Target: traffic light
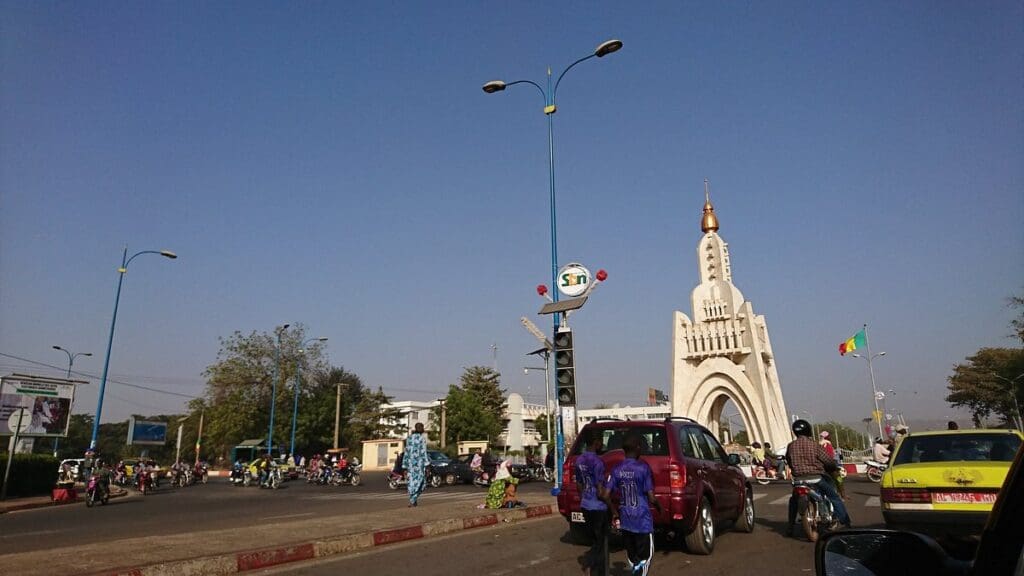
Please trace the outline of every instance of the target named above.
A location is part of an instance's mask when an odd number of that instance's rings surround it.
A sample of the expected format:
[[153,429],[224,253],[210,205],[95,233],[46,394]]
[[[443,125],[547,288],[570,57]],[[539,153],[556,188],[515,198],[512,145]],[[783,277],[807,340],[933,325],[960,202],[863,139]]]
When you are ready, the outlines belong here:
[[557,402],[559,406],[576,406],[575,366],[574,361],[573,336],[570,328],[560,328],[556,333],[554,339],[554,354],[556,389]]

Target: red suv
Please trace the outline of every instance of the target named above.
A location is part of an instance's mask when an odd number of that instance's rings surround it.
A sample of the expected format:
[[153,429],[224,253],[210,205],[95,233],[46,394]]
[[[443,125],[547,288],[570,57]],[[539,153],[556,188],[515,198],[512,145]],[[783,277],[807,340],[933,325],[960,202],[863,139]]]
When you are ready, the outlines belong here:
[[[722,446],[708,430],[689,418],[674,417],[663,420],[638,421],[598,420],[588,423],[584,428],[598,431],[602,434],[604,450],[600,455],[609,474],[623,459],[622,441],[628,433],[638,433],[641,438],[641,459],[649,465],[653,473],[654,492],[662,507],[662,513],[652,512],[655,530],[664,534],[684,534],[686,547],[691,553],[706,555],[712,553],[719,525],[731,525],[743,532],[752,532],[754,527],[754,508],[751,484],[738,466],[739,456],[726,454]],[[574,473],[575,458],[583,451],[580,434],[573,446],[563,468],[563,485],[558,497],[559,512],[569,521],[570,536],[584,544],[587,540]]]

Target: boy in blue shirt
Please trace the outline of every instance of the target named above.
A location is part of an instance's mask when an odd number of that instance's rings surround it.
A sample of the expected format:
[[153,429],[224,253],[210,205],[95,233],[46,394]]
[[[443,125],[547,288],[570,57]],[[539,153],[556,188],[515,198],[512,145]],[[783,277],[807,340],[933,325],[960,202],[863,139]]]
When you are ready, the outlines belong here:
[[647,464],[639,459],[641,442],[639,435],[630,433],[623,441],[623,449],[626,457],[624,461],[612,471],[607,488],[609,494],[618,491],[619,497],[617,502],[611,501],[613,523],[620,528],[627,553],[628,561],[634,575],[647,576],[653,554],[653,520],[649,506],[654,506],[660,514],[662,509],[653,492],[652,472]]
[[603,439],[600,431],[586,428],[581,433],[584,450],[575,460],[575,480],[577,489],[581,497],[581,506],[586,528],[592,539],[592,546],[585,555],[583,561],[584,574],[588,576],[602,576],[606,575],[605,550],[609,528],[605,467],[603,461],[597,453],[602,449]]

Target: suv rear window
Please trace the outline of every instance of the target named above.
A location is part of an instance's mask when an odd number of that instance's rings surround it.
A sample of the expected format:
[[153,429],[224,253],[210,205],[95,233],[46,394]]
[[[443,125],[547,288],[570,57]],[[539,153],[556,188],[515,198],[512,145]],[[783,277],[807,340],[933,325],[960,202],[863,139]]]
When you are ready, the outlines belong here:
[[[604,448],[602,453],[622,448],[622,442],[628,434],[632,433],[641,435],[641,455],[665,456],[669,455],[669,450],[666,431],[664,426],[635,426],[623,425],[621,426],[603,427],[599,429],[602,434]],[[573,452],[574,456],[580,454],[583,449],[582,442],[576,442]]]
[[894,464],[965,461],[995,461],[1008,462],[1012,461],[1021,443],[1020,438],[1014,434],[944,434],[931,436],[907,437],[901,443]]

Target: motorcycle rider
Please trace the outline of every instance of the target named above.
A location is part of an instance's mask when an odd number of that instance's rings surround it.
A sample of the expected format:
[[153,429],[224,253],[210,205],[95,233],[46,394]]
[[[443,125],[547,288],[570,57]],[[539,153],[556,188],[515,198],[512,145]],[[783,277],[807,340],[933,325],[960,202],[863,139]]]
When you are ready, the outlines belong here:
[[880,437],[876,439],[873,449],[873,459],[880,464],[887,464],[891,453],[886,443]]
[[264,453],[258,462],[257,465],[259,481],[260,487],[265,486],[269,478],[270,468],[270,453]]
[[[820,493],[829,499],[833,506],[836,517],[844,527],[850,527],[851,523],[848,512],[836,489],[831,474],[838,470],[838,465],[812,437],[813,433],[810,423],[802,419],[797,419],[791,426],[796,439],[787,448],[786,456],[794,479],[816,477],[821,479],[815,485]],[[789,502],[787,535],[792,536],[797,514],[797,499],[791,495]]]

